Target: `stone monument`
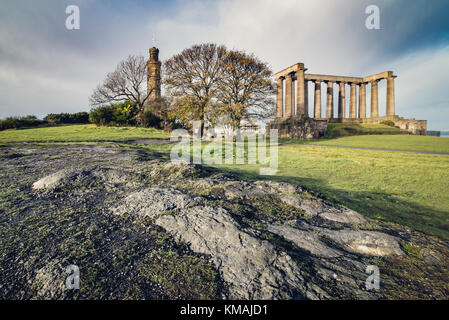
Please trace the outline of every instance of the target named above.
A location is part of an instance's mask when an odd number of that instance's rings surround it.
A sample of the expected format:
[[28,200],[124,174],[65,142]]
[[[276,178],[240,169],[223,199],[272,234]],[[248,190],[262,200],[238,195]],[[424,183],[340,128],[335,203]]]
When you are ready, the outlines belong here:
[[[326,134],[327,122],[369,123],[376,124],[386,121],[392,122],[397,126],[414,134],[426,135],[427,120],[404,119],[395,114],[395,102],[394,83],[396,76],[390,71],[364,77],[356,77],[309,74],[303,63],[298,63],[275,74],[275,79],[277,83],[276,114],[276,119],[267,125],[267,133],[271,129],[278,129],[278,137],[304,139],[317,138]],[[378,81],[387,80],[386,93],[386,116],[379,116],[378,87]],[[314,90],[313,117],[309,117],[308,100],[308,81],[314,83]],[[321,83],[326,83],[326,106],[322,113],[321,96]],[[366,107],[366,90],[368,84],[371,90],[370,109],[370,117],[367,116]],[[350,87],[349,111],[347,117],[346,108],[346,85]],[[334,83],[338,85],[337,111],[334,110]]]

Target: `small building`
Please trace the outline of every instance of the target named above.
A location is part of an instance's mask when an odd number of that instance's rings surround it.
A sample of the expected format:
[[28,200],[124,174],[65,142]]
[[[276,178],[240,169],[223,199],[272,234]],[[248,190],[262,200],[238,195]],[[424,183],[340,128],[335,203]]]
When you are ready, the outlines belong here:
[[243,119],[240,124],[240,129],[241,133],[259,133],[260,126],[259,125],[257,122],[257,121],[250,119]]

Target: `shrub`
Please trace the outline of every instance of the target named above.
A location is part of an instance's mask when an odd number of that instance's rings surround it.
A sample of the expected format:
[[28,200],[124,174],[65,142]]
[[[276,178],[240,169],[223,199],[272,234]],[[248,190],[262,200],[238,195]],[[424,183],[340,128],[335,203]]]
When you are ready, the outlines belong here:
[[74,123],[80,124],[89,123],[89,114],[86,112],[77,112],[79,113],[68,114],[70,113],[48,114],[45,118],[44,116],[44,121],[46,121],[51,124],[76,124]]
[[387,120],[385,121],[380,122],[380,124],[385,125],[392,127],[395,127],[395,123],[392,121]]
[[45,124],[45,121],[37,119],[37,117],[33,115],[27,115],[29,116],[21,117],[9,117],[3,120],[0,120],[0,130],[24,128],[27,128],[39,126]]
[[113,110],[116,109],[112,106],[101,106],[91,110],[89,114],[89,121],[97,125],[109,125],[113,120]]
[[145,127],[151,127],[160,128],[162,123],[162,119],[150,111],[145,111],[139,118],[139,124]]
[[97,125],[113,126],[136,125],[136,120],[135,120],[138,109],[135,104],[128,101],[116,104],[114,104],[101,106],[94,108],[90,111],[89,117],[89,121]]

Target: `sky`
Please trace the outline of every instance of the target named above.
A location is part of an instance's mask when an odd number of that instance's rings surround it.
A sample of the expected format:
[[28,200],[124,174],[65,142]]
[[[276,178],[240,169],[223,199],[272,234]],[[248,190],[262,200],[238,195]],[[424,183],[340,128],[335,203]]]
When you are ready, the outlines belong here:
[[[445,0],[273,0],[214,0],[170,1],[132,0],[128,1],[98,0],[0,0],[0,118],[33,114],[41,118],[49,113],[90,111],[88,99],[93,90],[120,61],[132,53],[148,56],[148,49],[153,46],[153,38],[160,51],[160,59],[164,60],[194,44],[212,42],[255,54],[276,72],[296,63],[303,62],[310,73],[353,76],[365,76],[389,70],[395,73],[396,114],[406,118],[428,120],[428,130],[449,130],[449,18],[449,1]],[[64,12],[68,5],[77,5],[80,10],[80,30],[68,30],[64,24],[68,15]],[[364,11],[371,4],[380,8],[380,29],[366,29],[365,22],[368,16]],[[385,114],[386,80],[379,83],[380,116]],[[323,93],[323,111],[326,106]]]

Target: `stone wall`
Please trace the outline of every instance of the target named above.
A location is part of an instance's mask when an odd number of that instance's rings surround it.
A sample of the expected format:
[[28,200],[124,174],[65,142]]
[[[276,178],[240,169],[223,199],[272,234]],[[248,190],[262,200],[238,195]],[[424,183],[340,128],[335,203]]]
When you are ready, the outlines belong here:
[[395,115],[393,116],[385,116],[369,118],[357,118],[329,119],[329,122],[334,123],[345,123],[374,124],[378,124],[384,121],[393,121],[394,125],[413,134],[418,135],[426,135],[427,129],[427,120],[417,120],[413,118],[407,119]]
[[288,118],[279,118],[274,120],[267,124],[266,131],[268,136],[271,129],[278,129],[278,138],[308,139],[318,139],[318,138],[326,135],[327,129],[327,120],[317,120],[312,118],[304,117],[292,117]]
[[396,117],[397,119],[394,120],[395,125],[404,130],[406,130],[416,135],[426,135],[427,133],[427,121],[425,120],[415,120],[414,118],[410,119],[407,119]]

